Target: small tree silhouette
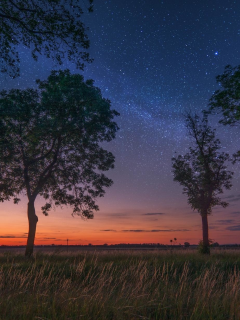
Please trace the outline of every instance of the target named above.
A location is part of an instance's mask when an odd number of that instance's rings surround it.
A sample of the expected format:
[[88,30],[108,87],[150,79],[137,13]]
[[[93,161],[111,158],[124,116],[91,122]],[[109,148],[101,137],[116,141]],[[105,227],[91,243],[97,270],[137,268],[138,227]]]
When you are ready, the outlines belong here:
[[190,243],[188,242],[184,242],[184,247],[186,248],[190,247]]
[[189,147],[190,152],[183,156],[181,155],[172,158],[174,181],[178,181],[183,187],[183,193],[188,195],[188,202],[191,206],[193,210],[197,210],[200,214],[202,218],[203,245],[201,251],[204,253],[209,253],[208,216],[211,213],[214,206],[219,205],[225,208],[229,204],[222,200],[218,195],[223,193],[223,189],[230,189],[233,172],[225,170],[227,169],[225,162],[230,159],[228,153],[220,152],[221,146],[220,141],[215,138],[215,131],[208,124],[206,113],[202,119],[198,115],[192,116],[187,113],[186,120],[186,126],[189,135],[193,140],[193,147]]

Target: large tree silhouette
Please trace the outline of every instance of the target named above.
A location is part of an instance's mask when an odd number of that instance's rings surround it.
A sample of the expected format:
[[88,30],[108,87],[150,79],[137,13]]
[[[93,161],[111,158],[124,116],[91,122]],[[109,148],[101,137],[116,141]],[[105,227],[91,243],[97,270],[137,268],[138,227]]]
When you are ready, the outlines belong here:
[[46,201],[45,205],[41,208],[43,213],[47,215],[52,206],[69,205],[73,208],[73,214],[78,214],[88,219],[93,217],[93,211],[98,209],[94,199],[103,196],[105,192],[104,187],[108,187],[112,184],[112,180],[106,177],[102,172],[114,167],[114,157],[112,153],[103,149],[100,143],[104,141],[109,141],[113,139],[118,128],[113,118],[119,114],[110,108],[110,101],[103,98],[99,89],[94,86],[92,80],[84,81],[82,76],[77,74],[72,75],[67,71],[53,71],[46,81],[37,81],[39,89],[15,90],[1,92],[0,107],[0,201],[12,199],[18,204],[20,193],[28,196],[28,210],[29,230],[25,255],[30,256],[33,251],[37,220],[34,203],[38,195],[43,197]]
[[[86,29],[81,19],[83,12],[82,6],[78,5],[80,1],[72,0],[0,0],[0,40],[1,44],[0,57],[0,68],[1,72],[7,72],[10,76],[15,77],[19,75],[19,62],[20,62],[17,45],[21,44],[30,49],[33,59],[37,60],[39,54],[44,54],[46,57],[51,58],[58,64],[62,64],[63,60],[67,59],[74,62],[78,68],[82,69],[84,61],[89,62],[91,61],[86,50],[89,46],[89,41],[86,33]],[[85,4],[87,11],[92,11],[92,6],[93,0],[86,0]],[[84,7],[84,0],[80,2]],[[86,3],[90,3],[87,8]]]
[[228,153],[220,152],[221,146],[219,140],[215,138],[215,131],[208,125],[208,121],[206,115],[201,119],[198,115],[191,116],[189,113],[186,117],[186,125],[189,135],[193,141],[193,147],[189,147],[189,153],[172,158],[172,164],[174,177],[174,181],[178,181],[183,187],[183,193],[187,195],[189,203],[192,209],[198,211],[202,218],[203,246],[202,253],[209,253],[208,215],[211,214],[213,206],[219,205],[225,208],[229,204],[221,199],[218,195],[223,193],[223,189],[230,189],[233,172],[227,170],[226,163],[229,158]]

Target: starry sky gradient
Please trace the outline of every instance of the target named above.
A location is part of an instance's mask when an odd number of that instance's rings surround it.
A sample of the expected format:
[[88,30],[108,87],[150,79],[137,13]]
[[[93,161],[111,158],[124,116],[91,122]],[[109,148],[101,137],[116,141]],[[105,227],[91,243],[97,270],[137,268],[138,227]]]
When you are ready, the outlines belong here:
[[[240,64],[240,2],[231,0],[164,0],[138,0],[95,0],[93,13],[84,15],[84,22],[89,28],[88,32],[91,43],[89,52],[94,62],[86,67],[83,73],[85,78],[93,78],[97,87],[101,88],[103,96],[111,100],[113,108],[122,114],[117,120],[120,129],[115,140],[105,145],[116,157],[116,168],[106,174],[114,180],[114,185],[108,189],[104,198],[99,200],[100,211],[95,214],[94,220],[84,221],[80,217],[71,218],[69,207],[51,212],[48,218],[40,213],[41,199],[36,201],[36,209],[39,219],[37,229],[36,244],[53,243],[65,243],[68,237],[70,244],[135,243],[169,243],[169,239],[178,238],[177,243],[189,242],[196,243],[201,239],[201,219],[198,213],[191,210],[179,184],[173,181],[171,170],[171,159],[175,151],[182,154],[186,153],[191,142],[186,135],[183,113],[187,110],[199,112],[207,106],[209,98],[218,87],[215,77],[223,72],[227,63],[235,66]],[[210,231],[210,238],[221,243],[240,243],[240,196],[239,165],[230,166],[235,172],[232,190],[222,195],[230,204],[227,209],[215,208],[209,219]],[[46,79],[52,69],[58,69],[51,60],[41,57],[35,63],[31,58],[29,50],[20,45],[21,63],[21,77],[13,80],[4,74],[0,74],[0,89],[21,88],[34,87],[36,78]],[[17,206],[10,203],[1,204],[0,244],[25,244],[27,228],[26,206],[27,200],[23,198]],[[217,117],[211,116],[210,121],[217,129],[217,135],[222,143],[223,150],[232,153],[240,149],[239,128],[228,128],[217,124]],[[65,61],[63,69],[68,68],[73,72],[77,72],[73,64]]]

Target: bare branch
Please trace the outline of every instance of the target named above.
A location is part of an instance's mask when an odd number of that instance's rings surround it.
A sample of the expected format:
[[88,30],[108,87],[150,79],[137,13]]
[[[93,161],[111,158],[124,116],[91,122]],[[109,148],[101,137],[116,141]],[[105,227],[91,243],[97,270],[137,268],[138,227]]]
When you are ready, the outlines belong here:
[[26,8],[22,8],[16,5],[12,0],[8,0],[14,7],[21,11],[23,11],[35,13],[38,11],[36,10]]

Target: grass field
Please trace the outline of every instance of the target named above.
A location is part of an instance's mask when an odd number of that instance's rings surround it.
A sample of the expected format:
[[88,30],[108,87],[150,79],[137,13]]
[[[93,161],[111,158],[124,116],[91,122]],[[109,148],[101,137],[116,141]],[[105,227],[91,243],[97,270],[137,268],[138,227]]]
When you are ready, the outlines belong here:
[[240,251],[215,251],[209,256],[201,256],[197,252],[189,251],[178,252],[172,251],[115,251],[56,253],[36,253],[32,259],[27,259],[21,254],[6,252],[0,252],[0,320],[32,319],[45,320],[49,319],[64,320],[70,319],[93,320],[157,319],[161,320],[168,319],[176,320],[187,319],[195,320],[240,319]]

